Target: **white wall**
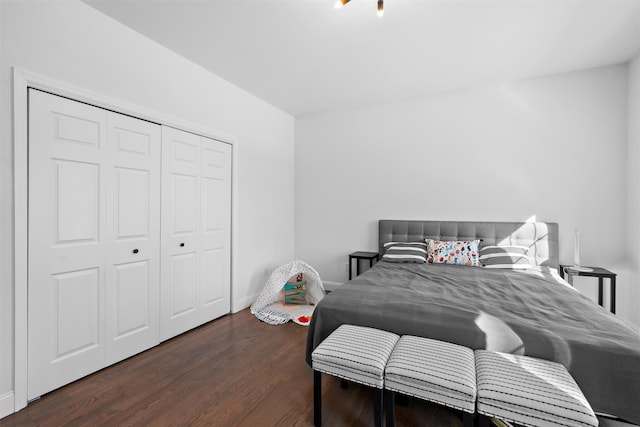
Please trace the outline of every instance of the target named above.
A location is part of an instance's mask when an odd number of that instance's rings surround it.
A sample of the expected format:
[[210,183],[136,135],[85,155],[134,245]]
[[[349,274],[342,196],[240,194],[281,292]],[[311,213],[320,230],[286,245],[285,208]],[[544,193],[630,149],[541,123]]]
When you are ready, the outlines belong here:
[[[296,118],[296,221],[295,234],[296,256],[314,266],[324,280],[343,282],[347,279],[346,266],[348,252],[359,250],[377,250],[377,219],[491,220],[520,221],[535,216],[538,220],[558,222],[560,226],[561,262],[573,263],[573,228],[580,227],[582,239],[581,264],[603,266],[623,274],[626,256],[626,176],[627,66],[621,65],[471,89],[413,101],[300,117]],[[619,276],[619,313],[627,318],[632,306],[626,297],[629,281]],[[579,279],[576,286],[595,299],[597,282]]]
[[78,1],[15,2],[3,0],[0,4],[1,16],[1,78],[0,193],[2,200],[0,208],[0,398],[13,387],[13,239],[12,95],[11,67],[19,67],[64,82],[156,111],[198,126],[236,136],[239,149],[233,154],[238,156],[237,249],[236,295],[233,310],[245,308],[264,284],[264,266],[276,266],[293,259],[293,209],[294,118],[138,34]]
[[[11,271],[4,268],[8,264],[1,260],[7,256],[7,251],[0,241],[0,418],[13,410],[12,377],[11,366],[13,358],[10,353],[13,343],[13,334],[9,331],[12,327],[12,311],[13,307],[12,292],[4,292],[3,289],[11,286]],[[11,181],[11,174],[5,166],[11,159],[11,151],[3,141],[6,135],[5,128],[6,103],[2,101],[9,95],[5,82],[7,77],[1,52],[4,51],[5,39],[0,31],[0,196],[4,200],[8,196],[4,194],[5,183]],[[10,223],[5,225],[8,221],[7,214],[9,207],[5,208],[8,204],[3,201],[0,205],[0,240],[4,240],[5,231],[10,230]],[[0,26],[3,18],[3,7],[0,1]]]
[[640,54],[629,64],[628,77],[628,159],[627,163],[628,181],[628,226],[627,249],[629,260],[630,277],[632,281],[629,293],[628,303],[635,307],[630,316],[635,325],[640,325],[640,312],[637,308],[640,304],[640,251],[637,246],[640,241]]

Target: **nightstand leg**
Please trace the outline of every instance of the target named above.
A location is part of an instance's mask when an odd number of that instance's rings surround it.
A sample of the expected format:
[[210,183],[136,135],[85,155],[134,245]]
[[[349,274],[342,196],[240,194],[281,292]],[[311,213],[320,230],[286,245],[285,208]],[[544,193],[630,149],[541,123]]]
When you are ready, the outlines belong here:
[[598,279],[598,304],[601,306],[603,306],[603,279],[604,278],[600,277]]
[[617,278],[614,277],[610,278],[611,288],[611,292],[610,298],[611,296],[610,307],[610,311],[614,314],[615,314],[616,306],[616,279]]
[[352,278],[352,259],[353,258],[349,257],[349,280],[353,279]]

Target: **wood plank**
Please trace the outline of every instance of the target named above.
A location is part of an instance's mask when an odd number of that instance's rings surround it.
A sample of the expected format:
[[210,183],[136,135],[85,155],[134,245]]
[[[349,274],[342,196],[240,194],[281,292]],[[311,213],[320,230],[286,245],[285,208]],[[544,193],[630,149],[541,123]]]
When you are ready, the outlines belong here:
[[[279,326],[273,326],[260,322],[247,310],[220,318],[167,341],[153,348],[50,393],[17,413],[0,420],[0,426],[12,427],[37,425],[102,426],[126,425],[139,426],[163,425],[189,426],[313,426],[313,370],[304,362],[304,355],[307,329],[292,322]],[[340,388],[339,379],[324,375],[323,380],[323,426],[367,426],[373,424],[373,391],[353,383],[345,390]],[[462,423],[459,412],[411,399],[409,406],[396,406],[396,425],[401,426],[429,426],[460,427]]]

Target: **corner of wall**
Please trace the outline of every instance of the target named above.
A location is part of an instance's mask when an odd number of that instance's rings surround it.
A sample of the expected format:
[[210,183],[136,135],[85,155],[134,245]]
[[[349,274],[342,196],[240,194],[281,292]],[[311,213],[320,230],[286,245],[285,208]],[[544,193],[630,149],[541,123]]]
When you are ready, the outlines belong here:
[[259,292],[256,292],[238,299],[232,298],[232,302],[231,313],[234,314],[247,308],[258,298]]
[[[640,235],[640,225],[638,221],[640,214],[640,174],[637,169],[640,164],[640,52],[635,58],[629,61],[627,71],[628,105],[627,132],[627,249],[628,257],[627,261],[630,272],[630,280],[629,299],[640,304],[640,291],[637,286],[640,275],[640,258],[637,254],[636,243]],[[640,313],[634,312],[630,320],[636,330],[640,331]],[[629,306],[636,306],[630,302]]]

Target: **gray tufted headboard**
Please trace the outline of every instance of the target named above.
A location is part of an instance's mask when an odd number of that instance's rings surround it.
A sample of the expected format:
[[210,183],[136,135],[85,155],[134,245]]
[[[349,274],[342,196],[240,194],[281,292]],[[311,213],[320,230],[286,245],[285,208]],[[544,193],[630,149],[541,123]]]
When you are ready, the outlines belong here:
[[383,254],[383,243],[394,241],[402,242],[423,241],[427,238],[437,240],[464,240],[483,239],[484,244],[494,244],[517,245],[529,247],[529,258],[537,265],[558,268],[559,264],[559,236],[557,223],[531,222],[484,222],[462,221],[427,221],[405,220],[379,220],[379,253]]

